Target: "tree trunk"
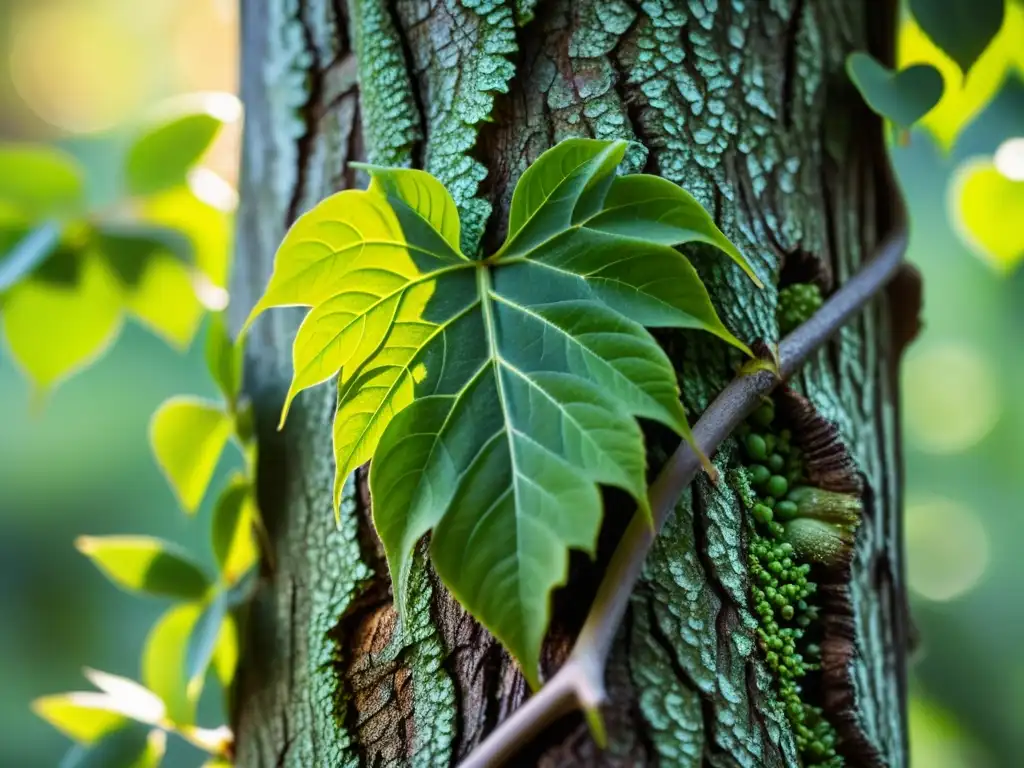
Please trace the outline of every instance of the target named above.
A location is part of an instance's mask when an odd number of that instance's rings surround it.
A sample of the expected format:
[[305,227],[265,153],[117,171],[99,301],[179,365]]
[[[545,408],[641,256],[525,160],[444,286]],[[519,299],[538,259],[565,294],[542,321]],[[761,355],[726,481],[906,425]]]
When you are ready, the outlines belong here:
[[[247,109],[234,311],[239,321],[265,287],[276,247],[293,218],[333,191],[365,183],[347,164],[355,160],[425,167],[451,189],[465,224],[464,249],[499,243],[513,185],[527,164],[559,139],[576,135],[634,140],[626,165],[677,181],[701,201],[764,277],[794,271],[840,285],[899,218],[879,122],[868,114],[843,73],[845,55],[859,48],[890,59],[895,8],[843,0],[341,0],[243,0],[243,96]],[[251,614],[236,693],[237,758],[239,766],[448,765],[464,759],[528,694],[523,678],[499,645],[452,601],[421,559],[413,575],[410,625],[399,631],[382,554],[370,522],[364,477],[349,482],[339,529],[330,513],[333,466],[330,427],[336,395],[327,384],[302,395],[284,433],[274,431],[291,368],[291,345],[300,311],[273,311],[258,322],[248,341],[247,389],[256,406],[260,451],[257,485],[272,548]],[[600,753],[579,716],[565,717],[521,753],[516,764],[777,766],[800,764],[758,642],[749,602],[743,512],[731,489],[700,480],[680,503],[649,558],[608,667],[610,747]],[[905,765],[905,610],[899,517],[900,485],[895,377],[898,355],[886,302],[879,300],[814,357],[794,383],[839,430],[866,482],[865,510],[850,584],[852,657],[844,659],[835,690],[825,691],[847,765]],[[758,292],[734,267],[692,252],[725,323],[745,340],[777,341],[776,286]],[[690,335],[663,337],[682,377],[685,404],[694,418],[735,373],[725,346]],[[555,625],[545,648],[546,674],[552,674],[578,627],[602,568],[574,560],[573,579],[555,601]],[[631,509],[609,501],[607,548]],[[735,461],[735,447],[726,443],[715,459],[721,469]]]

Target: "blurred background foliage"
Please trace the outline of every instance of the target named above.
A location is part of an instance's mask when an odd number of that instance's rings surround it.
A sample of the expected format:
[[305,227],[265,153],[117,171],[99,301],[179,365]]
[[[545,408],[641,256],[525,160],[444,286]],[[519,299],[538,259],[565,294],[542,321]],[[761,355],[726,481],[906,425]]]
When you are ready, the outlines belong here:
[[[910,257],[925,277],[924,331],[908,353],[903,376],[909,575],[915,621],[922,638],[912,671],[911,743],[915,768],[967,768],[1024,764],[1024,657],[1017,651],[1024,643],[1024,560],[1016,550],[1024,536],[1024,402],[1014,394],[1024,391],[1024,153],[1024,5],[1010,1],[1002,30],[966,79],[908,18],[900,31],[900,64],[930,62],[942,71],[947,91],[941,102],[891,151],[912,217]],[[34,390],[5,348],[0,355],[0,765],[49,766],[57,764],[69,743],[27,708],[32,698],[78,686],[83,664],[137,679],[140,647],[166,602],[130,599],[112,588],[72,544],[79,534],[148,533],[178,542],[213,563],[206,541],[211,499],[194,519],[182,515],[147,446],[147,424],[158,404],[173,393],[214,394],[199,341],[184,350],[169,346],[137,322],[128,322],[103,358],[49,395],[43,408],[32,408]],[[237,4],[234,0],[8,0],[0,4],[0,142],[43,142],[67,152],[85,167],[89,207],[99,209],[120,199],[122,155],[155,105],[178,94],[238,91]],[[178,199],[152,201],[154,220],[196,222],[215,238],[211,253],[227,253],[241,126],[237,119],[225,127]],[[201,763],[201,753],[175,739],[164,765],[189,766]],[[200,704],[200,722],[219,722],[219,693],[212,688]],[[240,462],[231,451],[218,470],[218,484]],[[212,266],[214,285],[224,281]]]

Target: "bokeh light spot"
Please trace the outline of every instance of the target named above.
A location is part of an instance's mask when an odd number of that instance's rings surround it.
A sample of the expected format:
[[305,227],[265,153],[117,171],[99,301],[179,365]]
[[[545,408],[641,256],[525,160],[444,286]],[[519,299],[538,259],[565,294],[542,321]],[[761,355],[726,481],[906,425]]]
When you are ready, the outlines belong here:
[[947,601],[963,595],[979,583],[988,565],[990,551],[988,535],[974,510],[953,500],[941,497],[930,497],[908,502],[905,518],[905,533],[909,587],[919,595],[932,601]]
[[148,96],[150,68],[145,63],[150,60],[140,37],[124,16],[109,12],[101,13],[90,2],[70,2],[17,4],[11,21],[10,76],[16,91],[25,104],[43,120],[64,130],[85,132],[108,129],[135,112]]
[[1013,181],[1024,181],[1024,137],[1016,137],[1004,141],[997,149],[994,156],[994,165],[1001,174]]
[[961,452],[976,444],[988,434],[997,422],[1001,408],[1000,397],[995,374],[988,359],[972,348],[957,343],[942,343],[917,348],[909,357],[904,368],[904,391],[913,395],[904,399],[905,417],[910,439],[921,449],[934,453],[947,454]]

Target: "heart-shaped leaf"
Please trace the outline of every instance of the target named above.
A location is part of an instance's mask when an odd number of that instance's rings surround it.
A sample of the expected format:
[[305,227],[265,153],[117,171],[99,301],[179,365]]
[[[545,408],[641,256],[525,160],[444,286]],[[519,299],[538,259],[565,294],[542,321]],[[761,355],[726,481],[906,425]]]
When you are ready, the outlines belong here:
[[958,64],[965,76],[1001,28],[1004,17],[1005,0],[910,0],[910,9],[917,22],[932,41]]
[[203,498],[223,450],[233,430],[233,420],[219,405],[193,397],[173,397],[163,403],[154,415],[150,427],[150,442],[157,461],[178,497],[183,509],[190,514],[195,512]]
[[76,541],[76,547],[94,563],[110,580],[123,589],[137,593],[191,600],[202,598],[210,588],[210,581],[200,567],[182,550],[169,542],[147,536],[107,536],[101,537],[81,536]]
[[151,123],[136,139],[128,151],[125,168],[127,184],[130,193],[138,195],[154,194],[184,184],[187,172],[198,163],[225,124],[238,120],[241,115],[241,106],[236,97],[226,93],[211,93],[185,96],[161,107]]
[[866,103],[872,110],[900,126],[908,127],[926,115],[941,99],[943,92],[943,78],[936,68],[927,64],[914,65],[895,73],[885,67],[868,54],[861,52],[856,52],[849,55],[846,61],[847,73],[860,92]]
[[960,234],[971,249],[996,269],[1005,273],[1017,267],[1024,258],[1024,198],[1024,179],[1016,180],[1007,177],[988,159],[975,159],[966,162],[957,170],[950,188],[951,216]]
[[627,144],[575,139],[547,151],[523,176],[513,195],[508,239],[494,256],[472,261],[460,252],[457,207],[440,182],[421,171],[371,168],[371,189],[343,192],[323,202],[295,223],[279,250],[270,284],[252,316],[273,305],[311,305],[294,343],[295,375],[288,398],[339,373],[339,405],[335,422],[336,502],[345,476],[372,456],[373,519],[385,548],[401,613],[405,611],[408,568],[416,542],[432,528],[430,556],[436,571],[458,600],[520,660],[528,680],[536,686],[540,645],[548,623],[550,592],[566,580],[569,548],[593,553],[602,515],[599,485],[621,487],[647,512],[645,446],[637,418],[654,419],[690,439],[672,364],[643,325],[704,330],[747,352],[720,321],[694,268],[673,246],[693,241],[715,244],[749,272],[749,266],[694,199],[674,184],[650,177],[614,176]]

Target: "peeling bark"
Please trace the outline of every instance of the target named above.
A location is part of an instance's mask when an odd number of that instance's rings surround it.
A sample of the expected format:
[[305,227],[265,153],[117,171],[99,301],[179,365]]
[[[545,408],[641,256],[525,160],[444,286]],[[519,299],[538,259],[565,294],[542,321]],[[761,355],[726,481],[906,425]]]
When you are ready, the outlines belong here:
[[[243,96],[247,111],[233,309],[239,322],[265,286],[276,247],[292,219],[327,194],[362,182],[346,163],[364,159],[428,168],[451,189],[467,227],[463,248],[491,247],[500,241],[514,180],[545,148],[570,135],[633,139],[626,165],[679,182],[702,202],[765,278],[810,265],[840,285],[899,217],[877,121],[868,115],[842,74],[845,54],[860,47],[889,59],[894,9],[837,0],[581,0],[243,0]],[[248,340],[247,389],[256,406],[260,451],[258,491],[275,554],[252,608],[235,699],[238,766],[445,765],[459,762],[527,696],[525,682],[507,655],[436,583],[421,553],[414,571],[409,627],[399,628],[362,477],[347,485],[340,530],[331,515],[333,389],[327,385],[302,394],[283,434],[274,430],[290,374],[292,341],[300,312],[278,310],[259,320]],[[578,716],[564,718],[521,754],[519,765],[797,766],[793,740],[756,642],[749,604],[741,507],[730,488],[699,481],[688,493],[654,547],[608,667],[610,748],[598,751]],[[905,766],[905,616],[899,505],[900,484],[895,379],[902,323],[881,299],[817,354],[794,383],[837,428],[865,477],[867,504],[850,585],[856,653],[848,664],[852,725],[885,765]],[[689,249],[725,321],[742,339],[776,342],[775,286],[757,292],[734,266]],[[565,656],[616,536],[632,511],[611,495],[598,563],[574,559],[572,581],[555,600],[555,622],[543,655],[549,674]],[[734,360],[723,346],[691,336],[663,335],[682,377],[685,404],[693,418],[732,376]],[[735,445],[727,443],[714,460],[723,471],[734,464]],[[870,764],[848,739],[847,765]]]

